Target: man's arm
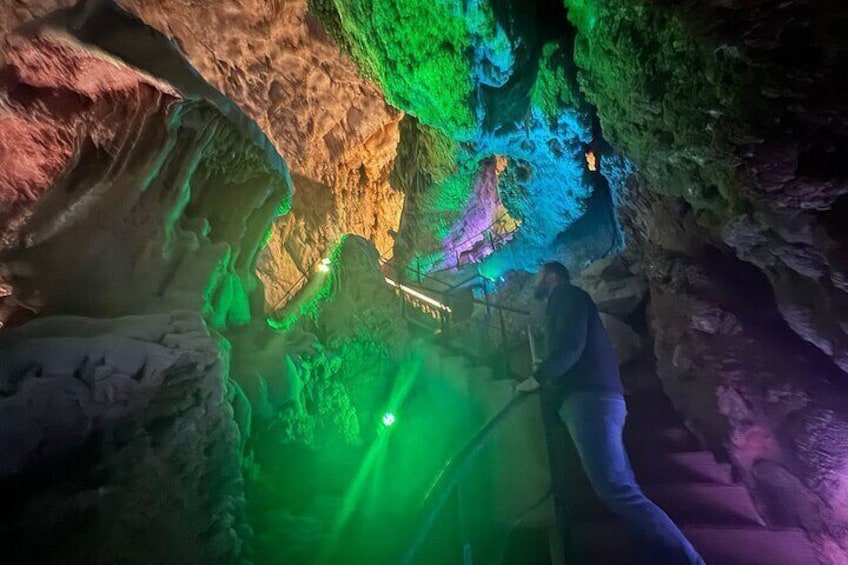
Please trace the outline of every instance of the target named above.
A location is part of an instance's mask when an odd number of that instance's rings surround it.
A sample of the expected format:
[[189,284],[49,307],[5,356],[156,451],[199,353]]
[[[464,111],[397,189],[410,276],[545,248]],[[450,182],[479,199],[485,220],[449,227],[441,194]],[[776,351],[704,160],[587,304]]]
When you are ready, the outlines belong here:
[[554,306],[554,310],[551,314],[557,322],[558,328],[549,340],[550,350],[546,359],[539,365],[534,374],[534,378],[540,383],[561,378],[578,361],[584,350],[586,344],[590,311],[589,305],[585,297],[577,293],[571,293]]

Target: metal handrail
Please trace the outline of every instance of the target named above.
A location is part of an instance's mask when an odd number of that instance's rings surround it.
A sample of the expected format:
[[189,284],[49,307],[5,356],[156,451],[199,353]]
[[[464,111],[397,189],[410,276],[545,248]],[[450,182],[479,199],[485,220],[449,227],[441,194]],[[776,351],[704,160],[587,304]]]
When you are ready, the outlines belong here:
[[[498,239],[496,241],[493,237],[488,243],[491,247],[492,252],[499,250],[496,243],[502,243],[507,236],[512,235],[518,231],[518,228],[498,235]],[[447,266],[437,270],[431,271],[430,274],[436,274],[450,271],[461,267],[470,263],[461,264],[458,260],[455,265]],[[476,235],[483,235],[488,232],[484,231]],[[473,237],[465,241],[470,241]]]
[[[309,280],[308,271],[306,273],[302,273],[300,278],[290,286],[281,299],[276,302],[270,315],[272,317],[278,313],[280,309],[282,309],[289,299],[293,297],[297,291],[303,288],[305,284]],[[380,264],[386,264],[392,259],[388,258],[389,252],[388,252],[383,255],[378,260]]]
[[300,278],[288,289],[284,295],[275,305],[272,309],[272,315],[276,314],[299,289],[303,288],[305,284],[308,280],[306,273],[302,273]]
[[[272,316],[284,306],[293,295],[305,285],[309,278],[307,269],[307,272],[302,273],[298,280],[290,286],[280,300],[278,300],[272,309]],[[459,246],[469,242],[477,238],[482,235],[485,235],[502,220],[508,216],[508,211],[499,216],[490,224],[485,229],[453,245]],[[454,266],[448,267],[425,274],[424,276],[450,287],[449,284],[432,277],[433,274],[449,271],[461,267],[458,261]],[[498,234],[498,242],[502,241],[505,237],[513,234],[518,231],[517,225],[515,229]],[[391,258],[387,260],[388,252],[379,258],[379,263],[382,265],[390,264]],[[422,253],[427,254],[435,253],[441,250],[441,246]],[[497,250],[495,246],[495,240],[490,237],[490,243],[493,252]]]
[[516,407],[521,405],[525,400],[538,392],[517,394],[473,435],[467,443],[451,457],[436,477],[435,481],[426,494],[422,503],[424,510],[420,526],[414,533],[410,543],[399,560],[399,565],[406,565],[414,558],[433,526],[434,522],[450,496],[468,465],[484,446],[486,441],[497,427]]

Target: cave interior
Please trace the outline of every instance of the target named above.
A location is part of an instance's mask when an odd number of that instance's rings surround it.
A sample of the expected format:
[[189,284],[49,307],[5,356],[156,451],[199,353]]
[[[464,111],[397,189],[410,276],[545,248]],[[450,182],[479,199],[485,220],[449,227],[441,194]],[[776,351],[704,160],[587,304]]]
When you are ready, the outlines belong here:
[[17,0],[0,5],[0,511],[4,564],[441,564],[546,565],[578,563],[671,565],[598,501],[550,397],[515,392],[544,348],[545,303],[533,299],[535,274],[545,262],[561,262],[596,305],[620,367],[628,413],[623,440],[643,491],[665,510],[708,563],[722,565],[848,565],[848,96],[848,5],[838,0],[353,0]]

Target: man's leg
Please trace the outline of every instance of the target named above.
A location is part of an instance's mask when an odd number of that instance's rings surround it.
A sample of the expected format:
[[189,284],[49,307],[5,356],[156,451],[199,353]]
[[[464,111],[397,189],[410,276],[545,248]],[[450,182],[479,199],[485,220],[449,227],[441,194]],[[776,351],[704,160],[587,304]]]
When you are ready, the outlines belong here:
[[623,397],[616,394],[594,393],[578,393],[567,398],[560,410],[560,416],[568,429],[582,462],[585,471],[592,485],[602,502],[629,524],[632,529],[668,556],[669,564],[702,564],[702,560],[692,545],[666,514],[645,496],[637,484],[622,441],[622,433],[627,412]]

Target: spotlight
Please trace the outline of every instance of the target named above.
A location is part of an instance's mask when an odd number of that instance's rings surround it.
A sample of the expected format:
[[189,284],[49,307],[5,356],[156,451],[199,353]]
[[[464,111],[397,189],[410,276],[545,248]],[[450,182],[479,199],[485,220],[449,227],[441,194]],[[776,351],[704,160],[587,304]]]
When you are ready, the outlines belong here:
[[326,273],[330,271],[331,264],[331,260],[328,258],[323,258],[318,266],[318,271],[324,273]]
[[395,416],[392,412],[388,412],[382,416],[382,423],[384,427],[391,427],[395,422]]

